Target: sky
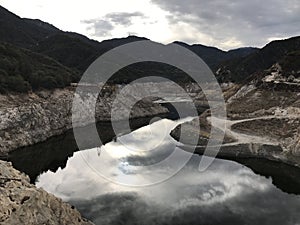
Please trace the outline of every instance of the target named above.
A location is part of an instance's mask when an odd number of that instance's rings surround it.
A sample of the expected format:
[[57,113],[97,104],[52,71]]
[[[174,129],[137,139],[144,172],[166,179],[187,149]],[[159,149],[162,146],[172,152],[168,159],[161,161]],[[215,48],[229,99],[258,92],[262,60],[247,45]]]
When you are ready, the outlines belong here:
[[22,17],[38,19],[48,22],[65,31],[77,32],[99,41],[107,39],[123,37],[130,35],[135,35],[148,38],[152,40],[166,44],[175,41],[182,41],[191,44],[201,44],[218,47],[225,50],[247,46],[262,47],[270,41],[300,35],[300,0],[190,0],[111,0],[107,1],[97,0],[74,1],[70,0],[0,0],[1,6]]

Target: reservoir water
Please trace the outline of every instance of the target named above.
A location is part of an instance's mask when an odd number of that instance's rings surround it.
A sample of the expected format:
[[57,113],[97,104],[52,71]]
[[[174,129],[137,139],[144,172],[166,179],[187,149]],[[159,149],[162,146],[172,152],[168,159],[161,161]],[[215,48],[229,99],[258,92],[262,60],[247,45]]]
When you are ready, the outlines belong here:
[[[283,164],[261,160],[247,159],[236,162],[219,159],[215,159],[212,165],[204,172],[199,172],[198,168],[201,157],[181,150],[177,146],[181,146],[168,134],[176,125],[190,118],[178,121],[163,119],[144,126],[150,121],[134,123],[137,129],[128,134],[123,134],[114,139],[108,128],[109,124],[101,124],[102,130],[102,135],[106,136],[106,144],[98,147],[88,147],[83,151],[76,151],[76,144],[71,131],[40,144],[16,151],[10,155],[10,159],[16,168],[28,174],[36,185],[72,204],[86,217],[98,225],[122,224],[139,225],[152,225],[222,224],[289,224],[293,225],[300,224],[300,181],[300,170]],[[174,158],[171,163],[161,165],[157,163],[172,154],[176,149],[181,152],[176,156],[191,157],[185,166],[172,176],[168,176],[178,170],[178,166],[181,162],[181,157]],[[140,187],[141,183],[148,185]],[[162,181],[155,184],[155,181]]]

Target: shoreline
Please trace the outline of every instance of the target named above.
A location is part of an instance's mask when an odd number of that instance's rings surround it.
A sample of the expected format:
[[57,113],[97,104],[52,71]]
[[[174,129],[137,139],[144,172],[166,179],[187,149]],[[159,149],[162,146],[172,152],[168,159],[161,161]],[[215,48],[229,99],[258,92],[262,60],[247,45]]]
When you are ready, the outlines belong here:
[[[0,95],[0,99],[3,103],[0,109],[0,155],[5,157],[10,152],[21,147],[30,146],[45,141],[49,138],[63,134],[73,128],[72,119],[72,103],[74,94],[74,90],[68,89],[57,89],[50,91],[43,91],[26,95]],[[95,118],[91,118],[92,112],[82,110],[81,117],[75,120],[75,127],[83,127],[87,126],[95,121],[100,122],[110,122],[110,112],[115,93],[111,93],[106,97],[104,101],[97,103],[95,113]],[[146,99],[139,102],[139,106],[132,110],[131,118],[134,119],[153,116],[157,116],[169,113],[168,109],[157,103],[153,103],[151,99]],[[88,104],[93,99],[92,95],[86,95],[82,100]],[[120,103],[120,109],[127,108],[126,101]],[[117,122],[126,118],[116,118]]]
[[[245,144],[227,145],[221,145],[219,151],[217,152],[212,149],[210,150],[216,154],[216,158],[227,160],[230,160],[238,162],[239,159],[261,159],[279,163],[283,163],[287,165],[296,167],[300,170],[300,164],[296,160],[292,160],[292,158],[281,155],[282,151],[280,146],[273,145],[269,145],[258,143],[243,143]],[[195,147],[183,144],[184,145],[178,147],[183,150],[194,154],[203,155],[210,157],[209,151],[205,155],[206,146],[199,146]],[[253,153],[253,148],[255,148],[257,152]]]
[[[224,139],[223,144],[214,147],[206,148],[209,136],[209,131],[205,130],[200,133],[195,133],[196,128],[193,127],[193,123],[187,123],[181,125],[177,127],[171,131],[171,136],[177,141],[179,141],[179,132],[180,126],[183,126],[184,131],[190,133],[189,136],[196,138],[198,134],[199,141],[197,145],[190,145],[188,141],[181,143],[178,147],[185,151],[200,155],[205,155],[209,156],[211,155],[221,159],[227,159],[236,161],[239,159],[247,159],[251,158],[256,159],[264,159],[276,162],[284,163],[288,165],[294,166],[300,169],[300,157],[297,155],[293,155],[292,152],[288,151],[284,149],[281,142],[268,137],[258,137],[252,134],[239,131],[235,129],[231,129],[231,126],[228,127],[223,131],[225,135]],[[204,130],[207,126],[211,125],[204,125]],[[233,122],[232,124],[238,124]],[[205,133],[205,136],[202,134]]]

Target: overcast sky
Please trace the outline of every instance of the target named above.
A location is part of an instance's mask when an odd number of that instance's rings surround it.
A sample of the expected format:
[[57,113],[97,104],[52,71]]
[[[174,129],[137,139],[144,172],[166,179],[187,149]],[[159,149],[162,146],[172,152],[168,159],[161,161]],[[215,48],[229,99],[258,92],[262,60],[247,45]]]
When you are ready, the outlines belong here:
[[190,44],[199,43],[218,47],[226,50],[233,48],[248,46],[262,47],[271,40],[300,35],[300,0],[294,0],[173,0],[87,0],[83,1],[65,0],[0,0],[1,5],[21,17],[37,18],[50,23],[63,30],[77,32],[99,41],[119,37],[125,37],[130,34],[146,37],[154,41],[169,43],[176,40],[184,41]]

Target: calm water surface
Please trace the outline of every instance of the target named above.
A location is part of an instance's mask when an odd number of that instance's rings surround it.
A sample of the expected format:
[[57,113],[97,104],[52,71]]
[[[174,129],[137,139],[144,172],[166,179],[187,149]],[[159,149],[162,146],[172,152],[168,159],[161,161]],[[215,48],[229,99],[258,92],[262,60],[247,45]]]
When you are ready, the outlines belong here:
[[[176,158],[166,166],[151,166],[176,151],[178,143],[169,136],[169,131],[182,121],[175,121],[163,119],[121,137],[98,148],[90,148],[86,150],[69,154],[67,162],[63,163],[58,160],[59,170],[56,166],[47,169],[45,165],[40,167],[39,175],[36,180],[36,185],[72,204],[87,218],[91,220],[96,224],[115,224],[146,225],[163,224],[167,225],[204,224],[276,224],[280,225],[289,224],[293,225],[300,224],[300,202],[299,189],[300,185],[298,179],[300,173],[298,169],[279,164],[261,161],[253,163],[247,160],[248,167],[232,161],[218,159],[204,172],[198,172],[198,166],[202,157],[181,151],[182,156],[191,156],[189,162],[178,173],[167,180],[158,184],[145,187],[137,187],[119,184],[129,182],[133,184],[150,183],[168,175],[170,171],[176,170],[181,158]],[[56,148],[64,145],[65,140],[56,141]],[[22,168],[20,159],[13,159],[13,163]],[[30,174],[34,169],[27,169]],[[64,151],[63,147],[56,151]],[[126,142],[127,148],[122,145]],[[34,174],[38,173],[36,167]],[[260,173],[266,176],[255,174]],[[254,165],[254,170],[250,169]]]

